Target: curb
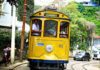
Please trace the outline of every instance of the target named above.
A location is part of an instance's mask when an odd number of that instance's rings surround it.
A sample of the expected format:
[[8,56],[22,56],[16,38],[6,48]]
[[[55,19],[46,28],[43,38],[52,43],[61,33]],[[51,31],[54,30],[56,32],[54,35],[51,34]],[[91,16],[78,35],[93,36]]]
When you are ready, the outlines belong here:
[[23,64],[27,64],[28,62],[29,61],[25,60],[21,62],[17,62],[14,64],[10,64],[9,66],[5,67],[1,67],[0,70],[12,70],[18,66],[22,65]]

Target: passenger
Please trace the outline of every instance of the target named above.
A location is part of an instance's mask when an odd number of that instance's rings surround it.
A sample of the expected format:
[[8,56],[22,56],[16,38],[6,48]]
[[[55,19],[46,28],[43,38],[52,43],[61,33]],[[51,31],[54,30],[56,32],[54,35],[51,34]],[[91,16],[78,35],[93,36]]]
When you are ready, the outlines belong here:
[[5,47],[3,50],[3,57],[1,61],[0,60],[0,64],[6,63],[5,64],[6,66],[8,62],[9,64],[10,60],[10,53],[11,49],[9,44],[6,46]]
[[62,38],[66,38],[67,36],[67,35],[65,31],[61,31],[60,35],[61,33],[60,37]]
[[39,35],[41,31],[39,25],[38,21],[39,20],[35,19],[32,26],[32,31],[33,35]]

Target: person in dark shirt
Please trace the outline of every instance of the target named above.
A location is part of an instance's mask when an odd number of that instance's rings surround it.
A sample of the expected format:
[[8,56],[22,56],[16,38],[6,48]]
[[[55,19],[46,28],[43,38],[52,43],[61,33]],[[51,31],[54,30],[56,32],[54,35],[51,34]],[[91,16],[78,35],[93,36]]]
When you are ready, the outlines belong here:
[[1,62],[0,60],[0,65],[4,63],[5,63],[6,66],[10,61],[10,53],[11,49],[9,44],[6,46],[5,47],[3,50],[3,56]]

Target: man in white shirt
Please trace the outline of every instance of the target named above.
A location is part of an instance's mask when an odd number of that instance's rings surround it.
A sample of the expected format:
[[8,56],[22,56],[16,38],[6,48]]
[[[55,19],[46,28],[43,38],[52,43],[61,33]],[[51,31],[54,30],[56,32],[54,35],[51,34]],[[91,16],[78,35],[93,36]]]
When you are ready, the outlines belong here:
[[39,35],[41,31],[40,32],[40,28],[39,25],[38,20],[35,19],[33,23],[32,28],[33,35]]

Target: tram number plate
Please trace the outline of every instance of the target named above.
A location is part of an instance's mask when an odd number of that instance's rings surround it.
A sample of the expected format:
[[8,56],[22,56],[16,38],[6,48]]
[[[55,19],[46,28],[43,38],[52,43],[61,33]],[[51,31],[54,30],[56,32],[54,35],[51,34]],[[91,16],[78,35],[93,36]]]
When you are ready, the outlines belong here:
[[44,43],[37,43],[37,46],[44,46]]

